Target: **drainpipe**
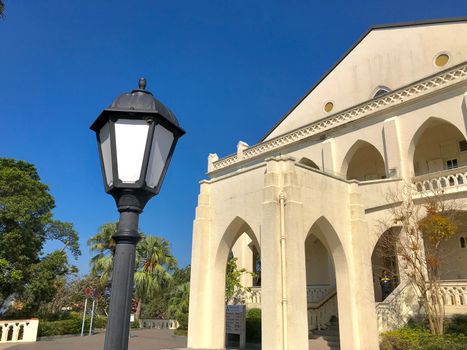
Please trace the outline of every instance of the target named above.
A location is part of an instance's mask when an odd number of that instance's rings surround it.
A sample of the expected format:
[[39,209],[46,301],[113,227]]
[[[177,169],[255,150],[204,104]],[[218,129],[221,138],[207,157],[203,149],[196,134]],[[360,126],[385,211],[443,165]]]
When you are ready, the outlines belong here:
[[282,302],[281,300],[282,308],[282,320],[283,342],[283,350],[287,350],[288,341],[287,320],[287,299],[286,266],[286,249],[285,216],[285,201],[286,197],[284,192],[279,192],[280,212],[280,238],[281,260],[281,286]]

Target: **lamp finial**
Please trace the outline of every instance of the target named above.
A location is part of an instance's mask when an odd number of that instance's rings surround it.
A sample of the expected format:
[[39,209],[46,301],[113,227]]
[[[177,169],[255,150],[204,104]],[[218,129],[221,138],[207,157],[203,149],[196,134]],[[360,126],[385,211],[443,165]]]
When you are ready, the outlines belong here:
[[138,82],[138,85],[139,89],[144,90],[146,89],[147,81],[144,77],[141,77]]

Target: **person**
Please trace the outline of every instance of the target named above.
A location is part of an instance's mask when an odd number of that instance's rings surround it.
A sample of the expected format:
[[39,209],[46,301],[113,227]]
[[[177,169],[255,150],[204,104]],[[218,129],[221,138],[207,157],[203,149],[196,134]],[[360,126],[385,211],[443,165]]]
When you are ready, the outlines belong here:
[[392,287],[391,283],[391,279],[387,270],[383,270],[382,275],[380,279],[380,283],[382,292],[382,300],[384,301],[386,298],[391,292]]

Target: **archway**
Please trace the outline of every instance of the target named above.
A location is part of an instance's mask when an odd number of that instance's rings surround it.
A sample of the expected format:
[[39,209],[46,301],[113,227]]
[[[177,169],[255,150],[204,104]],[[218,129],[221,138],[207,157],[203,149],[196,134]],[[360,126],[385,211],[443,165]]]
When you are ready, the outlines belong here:
[[[375,301],[380,302],[384,300],[388,293],[395,289],[400,284],[399,266],[397,256],[397,242],[399,238],[400,228],[398,227],[394,227],[385,231],[378,240],[376,244],[371,257],[374,288]],[[388,279],[381,281],[383,274],[385,275],[384,279]]]
[[379,151],[374,146],[367,142],[359,139],[348,151],[341,168],[341,172],[348,180],[355,179],[361,181],[365,181],[386,178],[386,168],[384,160]]
[[[219,313],[219,322],[223,322],[225,330],[225,304],[239,304],[246,305],[246,309],[253,308],[257,308],[261,306],[260,297],[261,292],[260,287],[254,287],[255,282],[253,273],[255,269],[254,262],[260,257],[260,249],[259,242],[250,225],[240,217],[236,217],[229,225],[225,231],[218,248],[215,261],[216,269],[216,288],[222,288],[218,294],[223,296],[222,305],[218,305],[215,309],[222,310],[222,315]],[[246,271],[235,278],[236,282],[233,287],[229,284],[230,295],[226,295],[227,270]],[[239,338],[236,334],[227,338],[227,342],[233,342],[232,346],[238,346]],[[220,298],[214,302],[220,303]]]
[[454,125],[440,118],[431,117],[421,125],[415,134],[411,142],[409,149],[409,160],[413,165],[413,173],[416,176],[461,167],[467,165],[467,143],[465,138],[461,131]]
[[306,271],[307,283],[307,301],[308,323],[311,339],[325,335],[320,333],[325,328],[329,331],[334,332],[334,336],[343,339],[351,345],[353,342],[351,304],[348,297],[350,286],[348,275],[348,262],[341,242],[333,227],[326,218],[320,217],[312,226],[307,235],[305,242]]

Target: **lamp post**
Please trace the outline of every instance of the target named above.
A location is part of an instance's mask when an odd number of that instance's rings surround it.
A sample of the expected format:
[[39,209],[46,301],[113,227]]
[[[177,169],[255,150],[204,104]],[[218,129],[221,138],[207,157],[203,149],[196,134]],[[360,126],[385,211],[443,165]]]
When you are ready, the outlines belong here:
[[138,219],[148,200],[159,192],[178,139],[185,133],[180,127],[174,114],[151,94],[146,88],[146,80],[140,77],[139,88],[119,96],[113,101],[109,108],[103,110],[90,129],[96,132],[103,178],[106,192],[114,197],[120,216],[117,232],[113,235],[116,245],[112,277],[112,286],[110,302],[110,309],[105,340],[105,350],[128,350],[129,327],[134,276],[136,245],[141,238],[138,232]]

